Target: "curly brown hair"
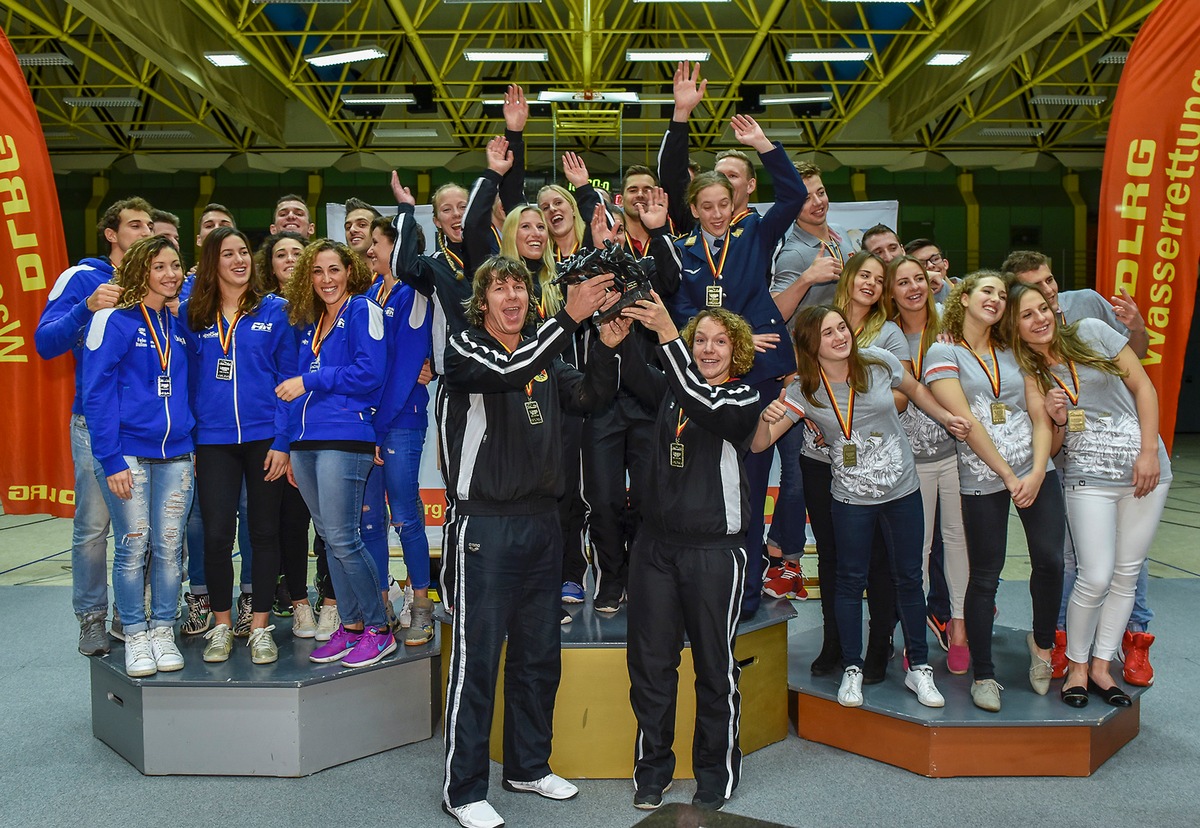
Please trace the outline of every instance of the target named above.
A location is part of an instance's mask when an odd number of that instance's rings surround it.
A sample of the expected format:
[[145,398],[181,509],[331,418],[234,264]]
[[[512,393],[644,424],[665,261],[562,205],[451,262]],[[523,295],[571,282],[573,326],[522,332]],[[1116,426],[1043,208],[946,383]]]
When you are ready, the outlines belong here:
[[323,302],[317,295],[312,283],[312,269],[316,256],[329,250],[336,254],[347,272],[347,294],[352,295],[364,293],[370,288],[373,278],[371,271],[365,261],[344,244],[327,238],[315,241],[307,245],[296,264],[292,277],[284,288],[283,295],[289,303],[289,320],[293,326],[303,327],[313,323],[317,317],[317,307],[323,307]]
[[466,317],[469,323],[480,329],[484,329],[485,311],[487,300],[487,291],[494,282],[511,280],[524,282],[529,300],[524,325],[532,324],[536,319],[533,297],[532,276],[522,260],[499,255],[490,257],[481,264],[474,274],[472,286],[472,296],[463,302]]
[[275,247],[284,240],[292,240],[298,242],[302,248],[307,245],[307,240],[299,234],[291,231],[284,231],[267,236],[263,241],[259,249],[254,255],[255,271],[258,279],[260,292],[264,295],[268,293],[275,293],[281,295],[283,288],[274,271],[274,264],[273,259]]
[[178,250],[172,240],[162,234],[137,240],[126,251],[119,265],[115,268],[111,282],[121,287],[123,291],[116,305],[117,308],[126,308],[135,306],[143,300],[147,294],[152,262],[163,250],[168,249],[178,257]]
[[681,334],[690,351],[693,346],[696,328],[701,320],[711,318],[724,328],[730,339],[732,348],[730,372],[732,378],[743,376],[751,370],[755,353],[753,339],[753,330],[743,317],[725,308],[715,307],[702,310],[688,322]]
[[[1011,284],[1012,278],[993,270],[978,270],[964,277],[951,291],[943,306],[940,333],[947,333],[956,341],[963,340],[963,328],[965,317],[965,307],[962,298],[973,294],[981,281],[986,278],[993,278],[1001,281],[1007,293]],[[1008,347],[1000,324],[993,324],[989,332],[991,343],[1000,350]]]

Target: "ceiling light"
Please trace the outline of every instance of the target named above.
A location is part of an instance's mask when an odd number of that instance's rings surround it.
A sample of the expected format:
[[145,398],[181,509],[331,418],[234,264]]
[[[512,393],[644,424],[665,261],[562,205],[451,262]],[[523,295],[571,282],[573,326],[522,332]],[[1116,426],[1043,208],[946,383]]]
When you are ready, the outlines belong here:
[[482,62],[549,62],[548,51],[544,49],[471,49],[464,51],[463,56],[467,61]]
[[223,68],[245,66],[249,63],[239,54],[235,52],[205,52],[204,56],[209,62],[215,66]]
[[730,0],[633,0],[634,3],[664,3],[668,2],[677,3],[700,3],[713,4],[730,2]]
[[1101,95],[1051,95],[1035,95],[1030,98],[1030,103],[1034,105],[1057,106],[1096,106],[1105,102],[1108,97]]
[[43,131],[43,137],[47,140],[77,140],[78,136],[71,132],[62,130],[56,131]]
[[312,3],[313,4],[349,4],[352,0],[252,0],[253,3],[262,5],[267,4],[295,4],[295,5]]
[[128,137],[146,139],[185,139],[194,137],[194,133],[186,129],[128,129],[125,133]]
[[387,56],[387,52],[377,46],[366,46],[311,55],[304,58],[311,66],[322,67],[347,64],[377,59]]
[[[645,104],[674,105],[674,95],[666,94],[652,95],[650,94],[639,94],[639,102]],[[655,0],[643,0],[647,2],[652,2]]]
[[63,101],[66,105],[74,107],[141,107],[141,102],[138,98],[129,96],[85,96],[83,97],[64,97]]
[[601,92],[587,91],[575,92],[550,90],[538,93],[538,102],[569,102],[592,103],[637,103],[641,101],[637,92],[618,91]]
[[825,0],[826,2],[833,3],[842,3],[861,2],[865,4],[868,3],[891,3],[896,4],[903,3],[915,5],[919,4],[921,0]]
[[831,49],[817,50],[808,49],[804,50],[792,50],[788,52],[787,58],[788,62],[844,62],[865,61],[871,57],[871,50],[843,49]]
[[669,62],[700,62],[707,61],[710,57],[710,51],[702,49],[628,49],[626,53],[626,60],[632,62],[650,62],[654,61]]
[[1041,136],[1046,131],[1042,128],[1036,127],[987,127],[980,130],[980,135],[986,137],[1034,137]]
[[74,65],[73,59],[60,52],[42,52],[40,53],[18,54],[17,59],[19,65],[24,67],[31,66],[65,66]]
[[761,105],[780,104],[801,104],[824,103],[832,102],[832,95],[828,94],[767,94],[759,96],[759,101]]
[[451,5],[458,4],[505,4],[528,3],[541,3],[543,0],[441,0],[445,4]]
[[1128,51],[1113,51],[1106,54],[1099,58],[1098,63],[1103,64],[1123,64],[1126,62],[1128,55]]
[[970,52],[943,51],[935,54],[926,61],[926,65],[933,66],[956,66],[962,63],[970,56]]
[[376,105],[409,104],[415,103],[415,96],[406,94],[348,94],[341,97],[342,103],[348,106],[365,106]]
[[389,138],[393,139],[404,138],[422,139],[443,137],[442,133],[436,128],[380,128],[373,131],[374,136],[378,138]]

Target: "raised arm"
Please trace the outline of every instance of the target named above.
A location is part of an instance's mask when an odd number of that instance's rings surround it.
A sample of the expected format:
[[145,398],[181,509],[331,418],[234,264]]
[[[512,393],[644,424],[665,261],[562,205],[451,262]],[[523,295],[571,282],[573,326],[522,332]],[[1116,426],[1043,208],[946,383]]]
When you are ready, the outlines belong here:
[[525,201],[524,191],[525,177],[525,155],[523,139],[523,132],[529,116],[529,110],[523,89],[517,85],[510,85],[506,91],[503,110],[506,126],[505,136],[512,154],[512,165],[505,175],[499,189],[499,196],[506,211],[510,210]]
[[690,179],[688,171],[689,131],[688,121],[694,108],[703,100],[707,84],[707,80],[701,80],[699,63],[689,66],[688,62],[679,62],[673,78],[674,111],[660,147],[658,158],[658,175],[660,183],[670,196],[671,212],[670,216],[677,233],[685,233],[695,223],[686,204],[686,194]]

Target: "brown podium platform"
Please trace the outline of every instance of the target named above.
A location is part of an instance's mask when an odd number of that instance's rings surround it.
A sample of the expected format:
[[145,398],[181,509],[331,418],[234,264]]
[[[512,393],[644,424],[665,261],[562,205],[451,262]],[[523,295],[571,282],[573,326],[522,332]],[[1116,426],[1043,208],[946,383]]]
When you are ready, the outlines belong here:
[[[629,682],[626,661],[626,608],[610,616],[593,611],[590,599],[584,604],[568,606],[574,621],[562,627],[562,676],[555,707],[553,748],[550,762],[556,773],[568,778],[625,778],[632,777],[636,723],[629,703]],[[786,738],[788,731],[788,677],[787,622],[797,614],[788,601],[767,601],[753,618],[740,624],[735,653],[742,670],[739,687],[742,695],[740,743],[744,755]],[[694,677],[690,649],[685,642],[680,664],[675,746],[677,779],[692,777],[691,744],[695,716]],[[490,739],[491,759],[502,760],[503,698],[503,654]],[[444,686],[449,660],[450,630],[442,634],[442,677]]]
[[974,707],[970,697],[971,674],[955,677],[945,669],[945,654],[932,644],[930,663],[934,666],[937,685],[947,702],[940,710],[922,706],[904,685],[901,659],[898,653],[883,684],[864,686],[864,707],[843,708],[835,701],[842,674],[813,678],[808,665],[821,647],[821,629],[811,631],[794,639],[789,677],[789,712],[799,736],[931,777],[990,776],[1088,776],[1139,733],[1141,697],[1146,688],[1126,687],[1134,702],[1130,708],[1113,708],[1094,696],[1086,708],[1070,708],[1059,699],[1060,681],[1052,681],[1050,693],[1043,697],[1031,690],[1027,675],[1029,658],[1025,643],[1026,631],[996,626],[992,651],[998,680],[1004,687],[1001,712],[992,714]]

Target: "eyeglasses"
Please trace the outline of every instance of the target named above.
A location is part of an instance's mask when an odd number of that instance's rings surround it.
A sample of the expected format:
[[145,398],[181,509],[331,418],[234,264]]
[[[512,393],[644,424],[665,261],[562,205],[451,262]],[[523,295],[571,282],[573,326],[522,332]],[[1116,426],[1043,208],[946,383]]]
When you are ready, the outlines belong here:
[[922,265],[927,268],[932,266],[936,267],[942,264],[945,258],[940,254],[934,254],[926,259],[920,260]]

